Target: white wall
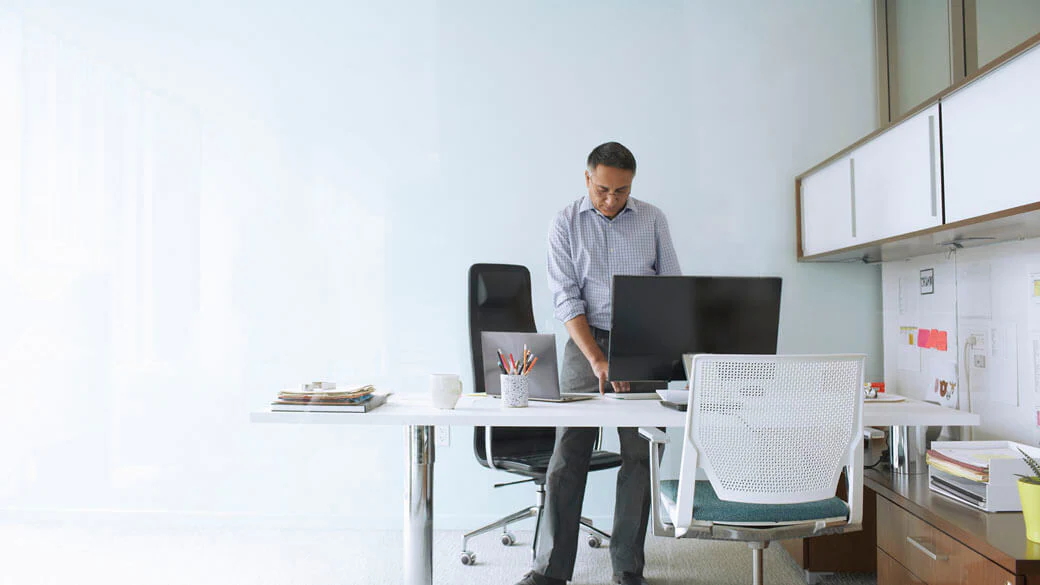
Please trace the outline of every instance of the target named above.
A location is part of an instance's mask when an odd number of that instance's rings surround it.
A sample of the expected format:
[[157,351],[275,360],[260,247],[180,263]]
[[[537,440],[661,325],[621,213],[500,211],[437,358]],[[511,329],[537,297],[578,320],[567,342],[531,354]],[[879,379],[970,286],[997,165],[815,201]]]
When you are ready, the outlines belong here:
[[[885,362],[885,380],[894,382],[894,391],[916,398],[932,400],[981,414],[981,425],[974,431],[974,438],[1010,439],[1036,445],[1040,439],[1036,410],[1040,405],[1040,381],[1035,374],[1040,366],[1040,289],[1034,289],[1034,278],[1040,282],[1040,240],[1033,239],[938,254],[883,265]],[[924,327],[950,330],[949,345],[946,352],[930,349],[908,350],[899,340],[899,328],[905,326]],[[953,402],[937,397],[934,392],[935,377],[953,377],[958,383],[957,400]],[[933,295],[921,295],[918,286],[919,270],[935,268],[935,288]],[[975,345],[967,345],[974,335]],[[919,353],[919,363],[911,358]]]
[[[45,225],[48,238],[27,229],[0,251],[0,377],[8,404],[0,413],[0,508],[11,514],[66,513],[73,510],[166,513],[171,520],[397,527],[402,509],[404,450],[401,430],[250,425],[246,418],[280,387],[314,379],[370,381],[398,392],[421,392],[432,371],[459,371],[470,384],[465,312],[465,269],[476,261],[522,262],[535,274],[535,308],[541,330],[558,332],[543,275],[545,233],[554,212],[582,194],[583,160],[593,145],[616,138],[632,148],[641,164],[634,192],[667,212],[685,274],[775,274],[785,277],[780,349],[789,352],[861,351],[870,354],[868,376],[881,374],[879,271],[876,266],[796,264],[792,177],[875,128],[872,1],[512,2],[418,0],[405,3],[166,2],[115,0],[5,1],[0,13],[24,38],[0,35],[0,87],[9,87],[7,103],[24,104],[24,88],[66,78],[59,70],[24,59],[26,46],[94,64],[70,71],[104,94],[48,89],[54,103],[4,109],[0,119],[21,130],[0,137],[0,150],[20,160],[0,176],[0,227]],[[529,486],[492,493],[493,476],[473,461],[467,429],[454,429],[453,445],[437,451],[437,526],[472,526],[531,502]],[[140,169],[151,181],[116,193],[103,188],[84,203],[91,175],[69,175],[58,154],[66,152],[90,168]],[[108,140],[133,128],[126,101],[150,104],[157,145],[182,154],[131,160],[148,149]],[[586,514],[601,519],[612,513],[613,476],[602,472],[590,482]],[[71,139],[70,110],[93,122],[90,145]],[[43,198],[25,185],[63,180]],[[90,117],[95,100],[112,117]],[[55,138],[49,149],[35,145],[41,136]]]

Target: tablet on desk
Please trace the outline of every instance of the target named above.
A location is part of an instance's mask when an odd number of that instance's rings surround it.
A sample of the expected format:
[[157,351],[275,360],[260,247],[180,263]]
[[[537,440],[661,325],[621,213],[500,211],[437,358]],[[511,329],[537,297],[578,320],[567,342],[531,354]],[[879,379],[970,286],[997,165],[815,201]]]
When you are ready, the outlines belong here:
[[618,393],[606,393],[605,396],[611,398],[622,400],[661,400],[658,394],[651,392],[636,392]]

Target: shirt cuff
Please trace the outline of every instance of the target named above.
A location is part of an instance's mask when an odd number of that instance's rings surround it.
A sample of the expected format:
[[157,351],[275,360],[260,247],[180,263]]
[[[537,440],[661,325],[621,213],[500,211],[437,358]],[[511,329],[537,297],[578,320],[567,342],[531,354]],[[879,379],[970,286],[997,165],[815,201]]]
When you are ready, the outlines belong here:
[[555,310],[555,315],[561,322],[565,323],[578,316],[585,314],[585,308],[584,303],[580,300],[574,299],[562,303],[557,306]]

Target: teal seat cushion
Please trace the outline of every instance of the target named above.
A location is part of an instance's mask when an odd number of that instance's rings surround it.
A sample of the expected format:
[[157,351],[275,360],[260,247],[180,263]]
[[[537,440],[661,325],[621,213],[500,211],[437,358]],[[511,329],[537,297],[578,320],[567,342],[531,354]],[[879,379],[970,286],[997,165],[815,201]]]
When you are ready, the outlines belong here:
[[[793,523],[848,516],[849,511],[846,502],[836,497],[810,502],[791,504],[756,504],[727,501],[719,498],[709,481],[697,481],[694,496],[693,518],[697,521],[740,524],[771,523]],[[661,481],[661,492],[674,502],[677,498],[678,481],[674,480]]]

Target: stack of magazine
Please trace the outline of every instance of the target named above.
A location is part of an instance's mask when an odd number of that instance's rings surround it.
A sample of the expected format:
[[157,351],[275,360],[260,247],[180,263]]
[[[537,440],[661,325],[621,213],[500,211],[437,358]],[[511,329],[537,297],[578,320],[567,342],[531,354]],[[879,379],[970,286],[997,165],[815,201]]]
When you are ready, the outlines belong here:
[[1007,511],[1020,509],[1013,475],[1010,466],[1019,464],[1023,457],[1006,442],[963,442],[963,447],[954,446],[958,443],[947,442],[926,451],[926,461],[929,467],[929,486],[932,491],[964,504],[987,511]]
[[376,393],[373,385],[366,385],[337,388],[334,382],[315,382],[303,385],[300,389],[287,389],[279,392],[277,400],[271,403],[270,411],[275,412],[335,412],[364,413],[379,407],[386,401],[388,394]]

